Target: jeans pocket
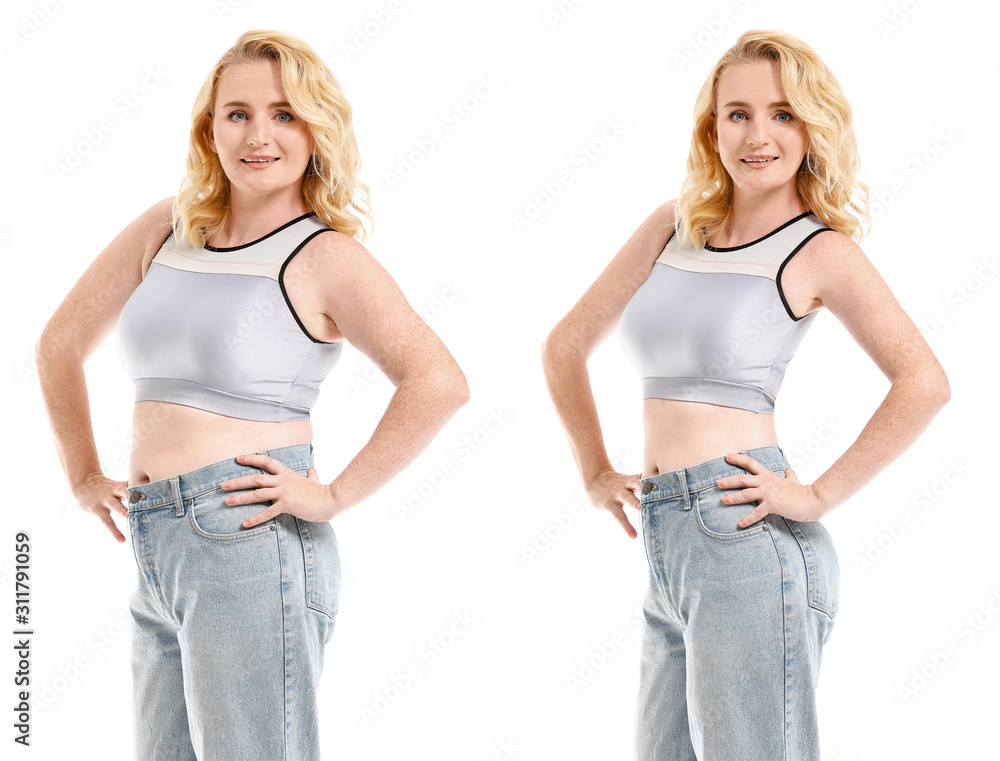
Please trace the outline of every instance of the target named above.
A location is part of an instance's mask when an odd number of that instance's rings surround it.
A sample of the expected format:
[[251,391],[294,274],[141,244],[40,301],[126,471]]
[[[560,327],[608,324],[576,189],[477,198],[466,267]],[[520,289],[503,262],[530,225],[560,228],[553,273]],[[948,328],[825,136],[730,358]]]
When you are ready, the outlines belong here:
[[731,489],[723,489],[717,486],[711,486],[692,493],[691,497],[699,528],[706,535],[716,540],[725,541],[744,540],[764,533],[767,529],[767,524],[762,520],[745,528],[739,528],[739,521],[754,509],[755,503],[745,503],[729,504],[722,501],[722,495],[736,493]]
[[268,502],[260,502],[236,505],[230,505],[225,502],[226,497],[239,491],[224,490],[220,486],[185,501],[193,530],[200,535],[211,540],[222,542],[244,540],[269,534],[275,527],[275,519],[271,519],[251,528],[243,527],[242,522],[258,514],[266,508]]
[[305,597],[306,605],[331,619],[335,619],[338,613],[341,581],[341,568],[338,543],[334,529],[329,521],[309,521],[295,517],[302,545],[305,577]]
[[833,540],[825,526],[818,521],[798,521],[784,518],[800,548],[806,569],[808,605],[824,613],[832,619],[836,617],[839,604],[840,574],[839,562]]

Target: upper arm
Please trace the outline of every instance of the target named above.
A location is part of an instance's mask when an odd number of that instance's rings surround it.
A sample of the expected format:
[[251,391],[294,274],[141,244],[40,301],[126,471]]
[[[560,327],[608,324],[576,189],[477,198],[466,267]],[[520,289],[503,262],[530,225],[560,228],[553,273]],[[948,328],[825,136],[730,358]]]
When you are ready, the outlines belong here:
[[676,198],[659,206],[636,230],[579,300],[552,330],[545,342],[547,347],[557,344],[571,347],[587,357],[614,331],[627,304],[638,289],[648,278],[655,260],[663,250],[674,228]]
[[858,244],[844,234],[828,234],[818,236],[799,254],[807,254],[802,263],[811,292],[830,310],[891,382],[901,377],[916,375],[923,377],[939,376],[943,386],[947,387],[946,375],[920,331],[895,298],[887,285]]
[[68,351],[85,361],[115,328],[123,306],[142,279],[145,259],[151,257],[169,234],[171,227],[173,197],[157,202],[123,229],[93,261],[64,298],[46,324],[36,345],[36,355],[49,352],[58,357]]
[[348,342],[372,360],[396,387],[409,376],[439,377],[441,371],[464,378],[453,357],[440,339],[411,306],[392,277],[361,243],[337,230],[314,236],[294,258],[295,269],[286,272],[286,286],[289,278],[303,278],[302,284],[307,285],[310,299],[330,319]]

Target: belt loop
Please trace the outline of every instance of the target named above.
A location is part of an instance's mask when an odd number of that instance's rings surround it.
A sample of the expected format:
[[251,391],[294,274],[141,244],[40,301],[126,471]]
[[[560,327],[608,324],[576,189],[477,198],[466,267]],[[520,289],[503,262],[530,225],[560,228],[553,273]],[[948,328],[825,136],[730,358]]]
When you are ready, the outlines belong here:
[[684,500],[684,510],[686,511],[691,510],[692,506],[686,476],[686,472],[683,468],[677,471]]
[[175,515],[179,517],[185,515],[185,510],[179,484],[179,476],[172,476],[170,479],[171,486],[175,503]]

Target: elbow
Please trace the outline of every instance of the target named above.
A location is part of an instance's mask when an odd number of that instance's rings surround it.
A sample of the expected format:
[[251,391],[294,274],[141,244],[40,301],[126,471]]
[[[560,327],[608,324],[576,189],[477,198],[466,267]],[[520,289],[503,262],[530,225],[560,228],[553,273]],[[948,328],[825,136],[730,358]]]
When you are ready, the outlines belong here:
[[945,405],[951,398],[950,382],[942,367],[938,366],[930,370],[911,376],[909,382],[933,403],[939,409]]
[[946,375],[942,369],[940,376],[940,380],[937,386],[939,403],[942,407],[951,399],[951,393],[950,384]]
[[458,409],[470,401],[471,393],[467,379],[463,371],[458,370],[457,376],[453,385],[452,398]]
[[935,362],[933,368],[925,376],[924,381],[925,387],[929,389],[938,403],[939,407],[943,407],[951,398],[951,393],[950,384],[946,373],[940,363]]
[[36,342],[34,349],[34,358],[36,370],[40,370],[53,355],[53,344],[49,336],[44,331]]
[[567,343],[554,329],[542,343],[540,349],[540,357],[543,368],[547,370],[552,367],[568,352],[580,353],[572,345]]
[[451,368],[438,376],[434,386],[452,409],[457,410],[469,402],[471,394],[468,382],[464,373],[455,363]]

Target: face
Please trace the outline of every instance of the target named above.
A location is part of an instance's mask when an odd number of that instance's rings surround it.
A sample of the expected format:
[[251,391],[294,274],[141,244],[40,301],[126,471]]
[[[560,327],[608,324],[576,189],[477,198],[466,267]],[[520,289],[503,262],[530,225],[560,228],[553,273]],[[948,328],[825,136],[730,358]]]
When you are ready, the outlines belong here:
[[[299,119],[289,104],[279,78],[278,64],[270,61],[258,61],[233,65],[226,69],[219,81],[208,140],[210,147],[218,156],[234,193],[263,196],[273,196],[285,192],[301,193],[301,180],[312,156],[313,142],[306,123]],[[266,160],[253,162],[253,158]]]
[[[712,142],[736,187],[743,191],[757,192],[785,188],[790,182],[793,191],[798,170],[808,148],[808,138],[805,125],[787,102],[787,97],[781,85],[777,64],[768,60],[733,66],[727,69],[719,80],[716,108],[716,127]],[[752,156],[769,157],[768,162],[748,163],[747,159]]]

